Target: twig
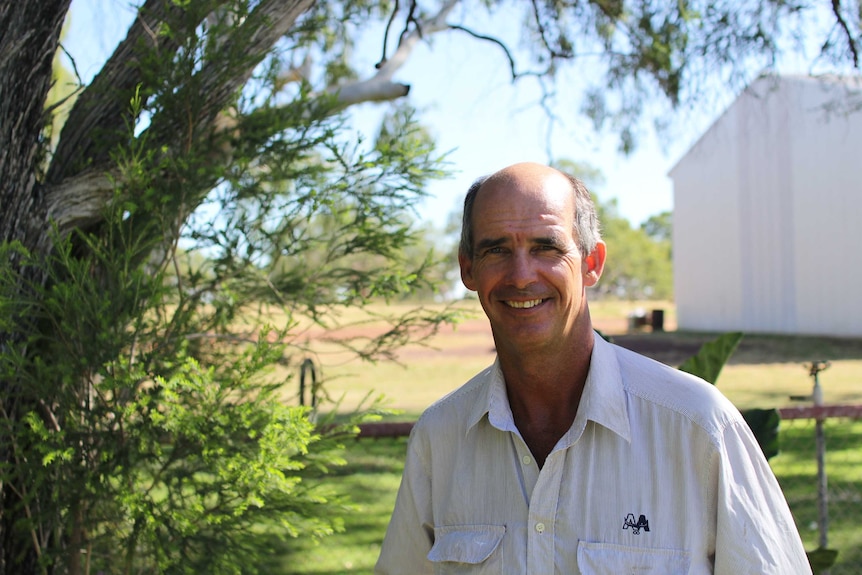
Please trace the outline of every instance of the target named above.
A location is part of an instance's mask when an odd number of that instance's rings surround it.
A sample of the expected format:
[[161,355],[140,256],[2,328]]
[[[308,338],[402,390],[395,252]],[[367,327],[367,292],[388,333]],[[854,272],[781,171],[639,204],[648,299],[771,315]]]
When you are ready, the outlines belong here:
[[853,35],[846,21],[841,13],[841,5],[840,0],[832,0],[831,4],[833,13],[839,26],[841,27],[847,39],[848,48],[852,56],[854,68],[859,68],[859,57]]
[[380,69],[387,61],[387,49],[389,33],[392,24],[399,10],[399,4],[398,0],[394,0],[394,7],[389,19],[385,28],[383,42],[383,50],[381,59],[375,66],[376,69]]
[[500,40],[494,37],[478,33],[470,29],[459,25],[451,24],[448,26],[452,29],[462,31],[477,39],[493,43],[500,47],[508,60],[511,73],[513,80],[518,79],[519,75],[516,70],[516,64],[507,45]]

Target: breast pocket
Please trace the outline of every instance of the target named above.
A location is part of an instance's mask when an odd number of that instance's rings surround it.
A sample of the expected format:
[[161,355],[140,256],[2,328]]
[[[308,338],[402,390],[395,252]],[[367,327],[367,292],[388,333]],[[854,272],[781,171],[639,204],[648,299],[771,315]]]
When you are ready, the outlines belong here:
[[503,574],[502,554],[499,547],[505,533],[505,526],[487,525],[470,525],[468,526],[451,526],[435,527],[435,541],[427,557],[434,565],[434,573],[442,575],[469,574]]
[[580,541],[578,545],[577,554],[578,567],[583,575],[688,575],[690,568],[691,558],[689,552],[670,549],[638,548],[613,544]]

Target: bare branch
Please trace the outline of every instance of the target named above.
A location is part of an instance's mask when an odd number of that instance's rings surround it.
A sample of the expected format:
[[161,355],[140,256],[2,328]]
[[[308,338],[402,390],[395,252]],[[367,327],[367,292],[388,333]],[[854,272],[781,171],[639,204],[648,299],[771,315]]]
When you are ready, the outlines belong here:
[[367,80],[343,85],[328,91],[336,94],[339,108],[343,108],[365,102],[378,102],[394,100],[407,95],[410,89],[409,85],[389,81],[377,75]]
[[424,22],[413,21],[415,26],[413,30],[402,35],[397,48],[390,58],[385,58],[375,65],[377,71],[372,77],[365,80],[328,88],[326,93],[337,94],[338,100],[342,107],[369,101],[383,101],[390,100],[405,96],[409,91],[409,86],[391,81],[393,76],[407,61],[415,46],[424,36],[449,29],[446,19],[459,0],[448,0],[436,15]]
[[509,63],[510,70],[513,81],[519,77],[519,75],[516,70],[516,64],[507,45],[499,39],[486,35],[478,33],[463,26],[457,25],[450,25],[451,29],[462,31],[477,39],[494,43],[502,49]]
[[391,57],[379,66],[377,75],[388,80],[392,78],[397,70],[405,64],[415,45],[421,40],[423,36],[446,30],[450,26],[446,23],[446,19],[459,0],[448,0],[434,17],[422,23],[421,26],[402,37],[398,47]]
[[399,37],[398,47],[400,47],[405,38],[409,32],[410,23],[413,23],[416,27],[415,29],[421,39],[422,35],[422,31],[421,24],[415,19],[415,11],[417,7],[416,1],[412,0],[410,4],[409,10],[405,21],[405,25]]
[[395,0],[393,9],[384,31],[383,43],[383,47],[381,59],[375,66],[378,70],[386,61],[386,56],[388,43],[388,39],[391,26],[399,10],[399,4],[398,0]]
[[841,13],[841,4],[840,0],[832,0],[831,4],[832,10],[838,25],[842,30],[847,40],[848,48],[852,56],[853,64],[854,68],[859,68],[859,56],[855,40],[848,24]]

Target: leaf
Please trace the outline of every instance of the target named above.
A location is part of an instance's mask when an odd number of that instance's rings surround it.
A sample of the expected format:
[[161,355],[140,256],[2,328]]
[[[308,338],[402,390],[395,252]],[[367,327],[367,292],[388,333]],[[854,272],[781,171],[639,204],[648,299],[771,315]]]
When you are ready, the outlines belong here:
[[742,411],[742,416],[748,424],[752,431],[767,460],[779,453],[779,430],[781,418],[777,409],[772,409],[750,408]]
[[837,559],[838,551],[833,549],[819,548],[817,549],[806,553],[813,572],[814,574],[818,574],[834,565]]
[[696,354],[684,362],[678,369],[699,377],[714,385],[723,367],[736,349],[743,336],[743,332],[729,332],[722,335],[712,341],[705,343]]

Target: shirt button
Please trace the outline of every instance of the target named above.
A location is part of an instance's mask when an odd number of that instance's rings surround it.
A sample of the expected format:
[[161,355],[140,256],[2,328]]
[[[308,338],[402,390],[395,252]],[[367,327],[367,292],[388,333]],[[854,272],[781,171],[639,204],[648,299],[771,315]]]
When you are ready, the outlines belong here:
[[540,522],[535,525],[535,531],[541,534],[545,531],[545,524],[541,522]]
[[526,455],[522,457],[522,463],[525,465],[529,465],[532,463],[532,459],[530,456]]

